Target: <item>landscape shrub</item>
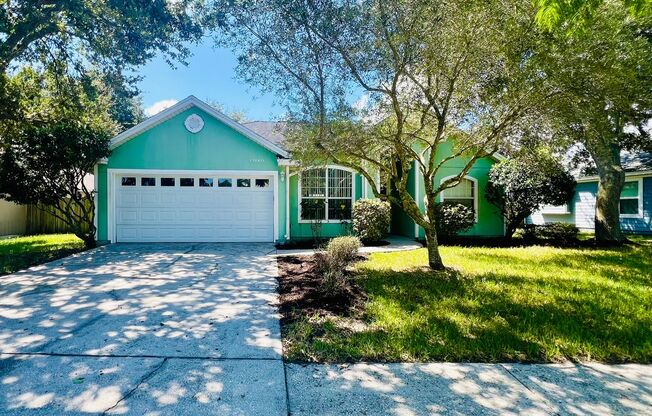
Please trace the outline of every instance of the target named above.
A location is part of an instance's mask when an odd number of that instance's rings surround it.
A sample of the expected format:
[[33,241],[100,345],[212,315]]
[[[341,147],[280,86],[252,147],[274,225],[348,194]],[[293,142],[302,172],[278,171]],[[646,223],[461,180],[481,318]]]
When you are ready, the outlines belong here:
[[525,240],[546,240],[565,245],[571,244],[577,242],[579,233],[579,229],[573,224],[557,222],[554,222],[543,225],[527,224],[523,226],[522,231],[518,235]]
[[389,203],[385,201],[368,199],[361,199],[354,203],[353,208],[352,217],[354,233],[364,242],[377,242],[383,239],[386,235],[391,222],[391,208]]
[[536,226],[536,238],[552,240],[562,244],[566,244],[574,242],[578,240],[579,229],[573,224],[557,222]]
[[345,272],[347,267],[356,259],[361,243],[359,237],[347,236],[332,238],[326,247],[325,251],[315,254],[315,262],[316,266],[323,276],[322,285],[322,290],[328,294],[335,294],[341,291],[346,285],[346,277]]
[[436,205],[436,230],[438,235],[444,237],[451,237],[469,229],[475,224],[475,215],[472,209],[464,205],[458,203],[445,201],[445,202]]

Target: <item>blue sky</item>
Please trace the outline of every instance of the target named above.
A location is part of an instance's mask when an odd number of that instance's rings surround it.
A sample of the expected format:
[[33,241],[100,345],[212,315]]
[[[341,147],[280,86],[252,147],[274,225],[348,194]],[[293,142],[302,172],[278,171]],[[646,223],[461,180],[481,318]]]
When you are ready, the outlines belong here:
[[203,100],[214,101],[221,103],[227,113],[233,111],[244,112],[248,120],[267,120],[278,119],[285,112],[282,106],[274,103],[274,97],[270,94],[263,94],[255,87],[236,79],[235,67],[237,63],[235,56],[232,52],[226,49],[214,49],[209,38],[204,43],[192,48],[193,54],[188,60],[189,64],[185,66],[177,64],[175,69],[169,66],[162,57],[157,57],[136,72],[145,78],[139,83],[143,98],[143,105],[150,115],[192,94]]

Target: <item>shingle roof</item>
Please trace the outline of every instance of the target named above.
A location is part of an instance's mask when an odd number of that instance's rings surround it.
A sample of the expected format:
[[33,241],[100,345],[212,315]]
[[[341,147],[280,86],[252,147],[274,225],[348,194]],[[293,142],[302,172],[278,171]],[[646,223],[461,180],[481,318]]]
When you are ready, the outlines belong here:
[[284,145],[285,137],[285,133],[287,130],[289,123],[285,122],[267,121],[252,121],[240,123],[269,141],[286,150]]
[[623,168],[627,171],[641,171],[652,170],[652,153],[646,152],[631,153],[627,152],[623,152],[621,155],[621,161]]

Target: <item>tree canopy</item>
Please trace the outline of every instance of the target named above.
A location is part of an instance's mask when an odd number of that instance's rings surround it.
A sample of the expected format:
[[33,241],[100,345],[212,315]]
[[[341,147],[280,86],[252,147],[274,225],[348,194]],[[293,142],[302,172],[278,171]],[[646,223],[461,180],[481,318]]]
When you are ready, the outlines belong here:
[[35,204],[61,219],[89,246],[95,245],[94,206],[94,190],[86,187],[84,177],[91,172],[98,160],[109,155],[109,139],[118,131],[118,125],[111,117],[111,94],[100,78],[91,79],[62,76],[66,68],[51,67],[41,73],[27,67],[8,80],[7,90],[17,108],[15,118],[0,123],[0,198],[23,204]]
[[486,191],[486,198],[499,208],[506,222],[506,236],[511,238],[517,227],[521,226],[525,219],[544,205],[550,205],[557,206],[569,203],[574,194],[575,180],[571,174],[548,149],[541,148],[537,149],[523,148],[519,153],[492,166]]
[[0,6],[0,30],[3,40],[0,46],[0,69],[3,73],[13,63],[50,62],[54,60],[65,60],[70,66],[91,63],[96,66],[121,70],[126,66],[142,65],[160,50],[171,59],[182,60],[190,54],[186,42],[199,39],[202,33],[202,27],[197,17],[201,3],[194,0],[179,0],[175,1],[157,0],[146,1],[106,0],[93,1],[83,0],[6,0]]
[[543,35],[546,41],[539,43],[533,61],[554,92],[548,100],[540,102],[539,113],[551,129],[553,145],[579,145],[590,157],[600,177],[596,206],[596,236],[599,240],[617,242],[624,239],[619,222],[619,196],[625,179],[619,156],[622,150],[650,150],[652,146],[648,124],[652,118],[652,45],[650,34],[652,16],[637,17],[632,15],[617,2],[607,1],[599,4],[593,12],[590,25],[583,28],[581,35],[568,36],[561,31],[552,31]]
[[[532,76],[528,55],[534,41],[532,27],[535,10],[531,3],[519,1],[388,1],[378,0],[325,2],[279,1],[229,3],[217,12],[226,22],[227,30],[217,35],[218,43],[232,46],[239,55],[239,72],[243,79],[277,92],[291,113],[297,130],[287,140],[295,158],[305,161],[331,161],[356,169],[372,184],[377,196],[401,206],[412,219],[426,231],[430,267],[441,268],[435,225],[436,197],[445,189],[456,185],[478,159],[492,153],[528,113],[531,101],[544,98],[538,77]],[[414,167],[425,187],[426,212],[422,213],[407,184],[409,171]],[[433,179],[447,162],[458,157],[466,161],[459,173],[440,184]],[[398,195],[380,194],[377,176],[388,178]],[[442,148],[453,150],[442,158]]]

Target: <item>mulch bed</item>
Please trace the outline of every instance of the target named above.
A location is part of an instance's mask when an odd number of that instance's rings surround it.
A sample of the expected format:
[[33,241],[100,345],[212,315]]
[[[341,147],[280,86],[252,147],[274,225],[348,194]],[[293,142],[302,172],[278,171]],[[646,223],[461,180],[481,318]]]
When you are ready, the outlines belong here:
[[302,317],[318,315],[323,316],[335,315],[342,316],[348,316],[360,313],[363,309],[367,298],[364,292],[352,280],[345,289],[336,295],[327,295],[321,289],[322,277],[316,269],[313,256],[290,256],[277,258],[279,272],[278,276],[280,300],[279,309],[282,315],[281,326],[287,325]]

